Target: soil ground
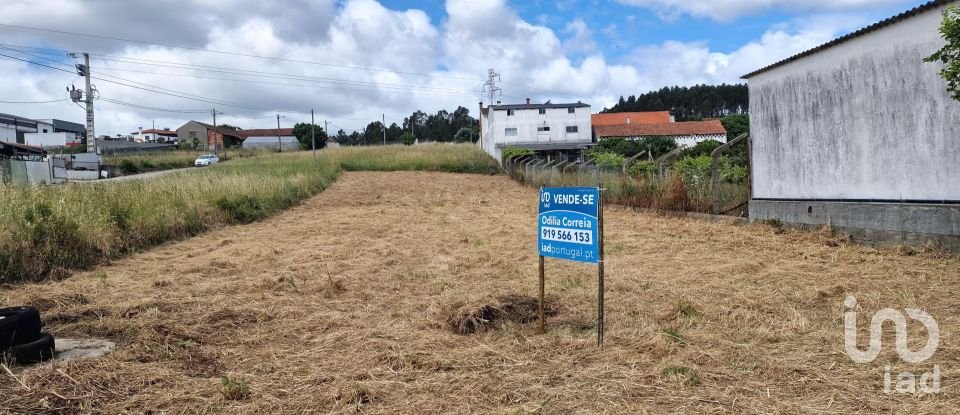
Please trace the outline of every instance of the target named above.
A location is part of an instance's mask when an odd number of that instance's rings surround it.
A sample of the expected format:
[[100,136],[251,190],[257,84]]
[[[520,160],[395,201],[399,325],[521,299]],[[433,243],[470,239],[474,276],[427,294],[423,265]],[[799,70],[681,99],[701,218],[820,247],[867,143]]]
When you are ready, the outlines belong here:
[[[37,368],[14,367],[0,374],[0,413],[474,413],[863,413],[955,413],[960,408],[958,345],[958,258],[933,251],[881,250],[853,245],[828,234],[784,230],[768,225],[743,226],[665,217],[610,206],[607,211],[606,341],[602,350],[595,346],[596,268],[547,259],[547,292],[556,315],[549,317],[547,335],[535,335],[536,322],[506,321],[486,331],[468,335],[454,334],[446,322],[454,311],[498,304],[497,296],[537,294],[536,190],[519,186],[504,176],[411,173],[344,173],[332,187],[302,205],[259,223],[220,229],[56,281],[0,288],[0,304],[34,304],[40,308],[48,331],[60,336],[107,338],[117,343],[117,350],[102,357]],[[869,317],[882,308],[920,307],[939,321],[940,343],[934,358],[919,364],[903,363],[894,351],[893,325],[887,325],[880,357],[870,364],[856,364],[844,352],[844,298],[857,297],[861,348],[866,348]],[[918,396],[883,392],[884,365],[893,370],[921,373],[939,365],[942,379],[939,393]],[[927,337],[919,322],[910,321],[910,347],[917,351]]]

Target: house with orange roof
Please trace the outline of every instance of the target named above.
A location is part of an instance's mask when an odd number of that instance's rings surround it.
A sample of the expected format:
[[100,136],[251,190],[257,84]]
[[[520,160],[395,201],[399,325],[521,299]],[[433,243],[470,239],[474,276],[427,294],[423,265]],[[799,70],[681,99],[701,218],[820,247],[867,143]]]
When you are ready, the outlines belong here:
[[693,146],[702,141],[711,140],[726,142],[726,131],[720,120],[708,120],[706,121],[674,122],[645,124],[639,123],[604,125],[594,126],[594,134],[598,140],[614,138],[639,139],[647,137],[673,137],[679,146]]

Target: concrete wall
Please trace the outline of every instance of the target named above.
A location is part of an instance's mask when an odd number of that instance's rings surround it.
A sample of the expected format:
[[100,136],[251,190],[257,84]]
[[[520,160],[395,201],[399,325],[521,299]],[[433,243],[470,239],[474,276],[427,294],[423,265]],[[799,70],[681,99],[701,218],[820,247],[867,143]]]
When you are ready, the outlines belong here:
[[[497,160],[501,160],[501,147],[514,145],[568,142],[592,142],[591,119],[591,110],[589,106],[575,107],[572,115],[567,108],[553,108],[545,109],[545,114],[540,114],[538,108],[522,109],[513,110],[513,115],[508,115],[507,109],[498,109],[494,106],[483,119],[483,126],[482,148]],[[567,126],[577,126],[577,132],[571,133],[566,132]],[[507,129],[516,129],[517,135],[507,136]],[[538,127],[549,127],[549,131],[538,131]]]
[[796,202],[753,200],[749,206],[749,215],[751,220],[775,220],[785,223],[814,228],[829,225],[835,232],[850,235],[856,242],[882,246],[888,246],[900,244],[922,246],[933,243],[955,251],[960,251],[960,205],[904,203],[813,202]]
[[198,142],[198,149],[205,150],[209,148],[208,143],[208,137],[207,128],[200,124],[194,121],[190,121],[185,124],[176,130],[178,140],[181,144],[190,145],[194,142],[194,137]]
[[922,60],[944,45],[938,31],[942,17],[940,8],[917,15],[750,78],[750,116],[752,136],[753,192],[755,199],[832,199],[942,201],[960,201],[960,103],[951,99],[945,89],[946,83],[938,74],[940,63],[926,63]]

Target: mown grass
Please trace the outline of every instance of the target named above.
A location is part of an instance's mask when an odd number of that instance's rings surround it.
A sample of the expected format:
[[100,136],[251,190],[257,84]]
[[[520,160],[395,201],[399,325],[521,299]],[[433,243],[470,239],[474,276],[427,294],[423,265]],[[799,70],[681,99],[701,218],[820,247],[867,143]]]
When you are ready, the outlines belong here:
[[172,240],[185,238],[219,226],[253,222],[288,208],[321,191],[334,181],[342,169],[397,170],[416,170],[487,173],[496,172],[496,162],[474,147],[467,145],[437,145],[410,147],[333,149],[318,152],[316,168],[309,152],[269,154],[241,159],[211,168],[186,171],[150,180],[113,183],[35,187],[0,187],[0,283],[41,280],[53,272],[88,267]]

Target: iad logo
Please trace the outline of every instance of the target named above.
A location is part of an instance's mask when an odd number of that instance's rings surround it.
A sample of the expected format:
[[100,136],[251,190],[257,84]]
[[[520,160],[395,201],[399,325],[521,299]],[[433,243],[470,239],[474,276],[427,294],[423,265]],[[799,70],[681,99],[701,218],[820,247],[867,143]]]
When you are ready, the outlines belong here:
[[548,208],[552,207],[550,202],[551,196],[549,192],[542,192],[541,197],[541,202],[543,203],[544,207]]
[[[864,364],[873,362],[880,353],[882,345],[882,325],[888,321],[893,322],[896,332],[896,349],[900,358],[907,363],[920,363],[932,357],[939,344],[939,326],[932,316],[922,310],[910,308],[904,309],[911,319],[919,321],[925,326],[928,336],[925,346],[920,350],[915,352],[909,349],[907,342],[907,319],[901,312],[888,308],[876,312],[871,319],[869,346],[865,352],[857,348],[857,299],[848,295],[843,304],[849,310],[844,313],[845,332],[844,337],[845,352],[855,362]],[[926,372],[921,375],[918,385],[915,375],[910,372],[900,372],[897,376],[896,392],[913,394],[917,392],[918,386],[920,392],[927,394],[940,392],[940,365],[934,365],[932,372]],[[890,366],[886,364],[884,378],[884,393],[891,393],[891,379]]]

